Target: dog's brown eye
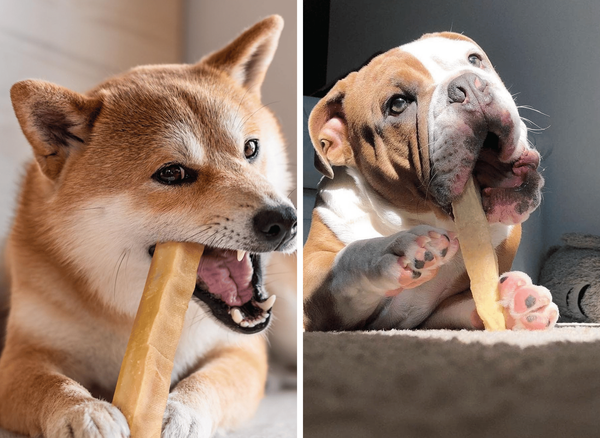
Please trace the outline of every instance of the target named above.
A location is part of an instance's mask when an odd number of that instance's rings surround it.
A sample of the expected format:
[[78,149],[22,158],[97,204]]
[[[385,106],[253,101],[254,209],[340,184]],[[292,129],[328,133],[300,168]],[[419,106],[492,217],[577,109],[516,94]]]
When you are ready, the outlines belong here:
[[245,142],[245,144],[244,153],[247,160],[253,160],[258,155],[259,147],[259,143],[257,139],[250,139]]
[[394,115],[398,115],[402,113],[408,106],[408,101],[404,98],[399,96],[395,96],[390,100],[389,109],[390,114]]
[[475,54],[471,54],[468,58],[469,63],[476,67],[481,68],[482,64],[482,60],[480,56]]
[[192,171],[179,164],[168,164],[163,167],[156,172],[153,176],[155,180],[163,184],[169,185],[173,185],[180,184],[186,182],[192,182],[195,178],[195,173]]

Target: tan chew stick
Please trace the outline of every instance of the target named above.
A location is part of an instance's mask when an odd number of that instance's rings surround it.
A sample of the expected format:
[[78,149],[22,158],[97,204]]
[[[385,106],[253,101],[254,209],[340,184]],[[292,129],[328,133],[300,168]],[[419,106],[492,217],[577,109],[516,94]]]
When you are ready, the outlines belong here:
[[471,289],[477,311],[484,324],[486,330],[506,330],[502,307],[498,304],[499,296],[498,288],[499,272],[497,258],[491,239],[489,225],[482,207],[480,195],[471,176],[460,198],[452,203],[453,212],[462,254],[467,272],[470,278]]
[[204,245],[181,242],[157,243],[141,300],[122,364],[113,400],[113,404],[122,411],[128,422],[132,438],[160,438],[163,418],[169,393],[174,357],[182,330],[187,309],[195,287],[198,266],[204,249]]

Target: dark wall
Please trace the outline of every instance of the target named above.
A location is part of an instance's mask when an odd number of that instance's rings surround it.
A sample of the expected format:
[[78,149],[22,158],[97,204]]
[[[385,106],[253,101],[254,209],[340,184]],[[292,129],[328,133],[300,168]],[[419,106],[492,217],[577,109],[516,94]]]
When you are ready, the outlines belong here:
[[329,18],[330,0],[304,0],[303,5],[303,33],[304,37],[303,48],[303,60],[304,64],[303,81],[303,95],[312,95],[324,86],[326,82],[326,71],[328,51]]

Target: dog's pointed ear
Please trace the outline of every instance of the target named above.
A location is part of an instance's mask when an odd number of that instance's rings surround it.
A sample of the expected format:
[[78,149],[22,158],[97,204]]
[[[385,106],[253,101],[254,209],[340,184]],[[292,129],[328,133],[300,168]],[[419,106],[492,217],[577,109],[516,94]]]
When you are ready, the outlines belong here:
[[282,18],[278,15],[273,15],[268,17],[246,30],[226,47],[203,58],[197,65],[208,65],[227,73],[238,83],[256,94],[260,97],[260,89],[266,73],[275,53],[284,23]]
[[26,80],[17,83],[11,87],[11,98],[14,110],[22,130],[33,149],[35,157],[42,171],[49,179],[54,180],[58,177],[67,159],[72,152],[82,147],[88,141],[93,124],[101,108],[102,104],[100,100],[86,97],[78,93],[48,82],[36,80]]
[[338,83],[329,92],[326,96],[321,99],[313,109],[310,115],[308,124],[310,137],[316,152],[315,157],[315,168],[329,179],[334,177],[332,166],[345,166],[354,164],[353,152],[348,140],[348,130],[346,116],[344,108],[344,100],[347,88],[354,79],[354,72]]

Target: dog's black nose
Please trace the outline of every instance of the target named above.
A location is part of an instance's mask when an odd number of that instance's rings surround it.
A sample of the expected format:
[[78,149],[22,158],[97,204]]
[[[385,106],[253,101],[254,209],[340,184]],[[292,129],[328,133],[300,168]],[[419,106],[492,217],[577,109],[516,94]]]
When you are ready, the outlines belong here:
[[256,214],[253,220],[254,229],[257,234],[268,241],[278,241],[285,242],[296,235],[297,223],[297,219],[295,209],[289,206],[281,206],[279,207],[263,209]]
[[451,81],[448,87],[448,96],[450,103],[465,103],[470,101],[474,98],[479,100],[480,96],[486,92],[487,82],[477,75],[473,73],[466,73]]

